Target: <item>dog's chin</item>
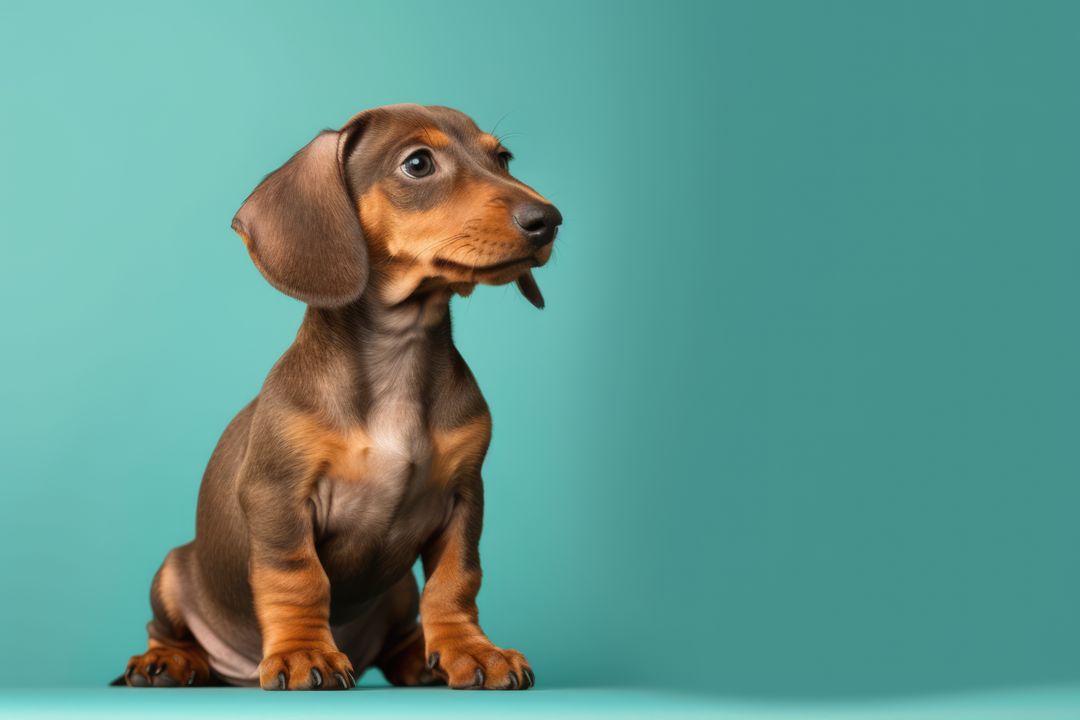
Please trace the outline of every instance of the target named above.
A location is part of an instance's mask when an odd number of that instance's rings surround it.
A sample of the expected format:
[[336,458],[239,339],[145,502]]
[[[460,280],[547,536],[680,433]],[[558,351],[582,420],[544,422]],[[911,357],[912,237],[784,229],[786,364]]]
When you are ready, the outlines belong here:
[[[553,244],[549,244],[538,249],[516,257],[509,258],[489,270],[483,268],[479,269],[477,276],[479,282],[492,285],[501,285],[517,281],[524,275],[531,275],[531,270],[545,265],[551,256]],[[485,276],[490,272],[490,277]]]
[[537,266],[535,258],[530,257],[495,269],[479,269],[474,272],[474,281],[483,284],[495,286],[507,284],[513,282],[524,273]]
[[545,302],[531,270],[547,263],[552,251],[552,244],[537,249],[533,249],[498,260],[478,265],[468,265],[446,258],[435,258],[432,264],[440,282],[446,283],[453,292],[462,295],[470,295],[474,287],[479,284],[495,286],[515,283],[522,294],[532,305],[539,309],[544,308]]
[[513,282],[533,268],[543,265],[551,252],[545,248],[539,253],[531,252],[480,265],[466,265],[447,259],[437,259],[434,264],[442,276],[451,282],[493,285],[503,285]]

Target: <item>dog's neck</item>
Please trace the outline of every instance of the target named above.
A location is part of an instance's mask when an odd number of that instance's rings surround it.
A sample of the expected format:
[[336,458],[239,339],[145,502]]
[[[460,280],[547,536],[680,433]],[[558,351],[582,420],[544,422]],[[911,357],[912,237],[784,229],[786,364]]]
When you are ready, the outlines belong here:
[[388,301],[379,294],[378,289],[369,287],[358,300],[339,308],[318,308],[309,305],[300,334],[316,335],[331,341],[339,347],[357,347],[376,352],[379,346],[393,346],[399,349],[402,345],[422,343],[443,334],[443,329],[449,327],[449,303],[452,293],[447,287],[439,287],[419,290],[401,301]]
[[392,406],[397,411],[423,416],[426,397],[439,367],[445,365],[452,346],[449,305],[452,293],[446,285],[423,286],[402,301],[388,300],[377,283],[370,283],[363,295],[351,304],[338,308],[308,308],[297,339],[302,343],[316,348],[326,366],[345,364],[354,368],[348,375],[361,384],[354,389],[367,397],[372,411],[378,406]]

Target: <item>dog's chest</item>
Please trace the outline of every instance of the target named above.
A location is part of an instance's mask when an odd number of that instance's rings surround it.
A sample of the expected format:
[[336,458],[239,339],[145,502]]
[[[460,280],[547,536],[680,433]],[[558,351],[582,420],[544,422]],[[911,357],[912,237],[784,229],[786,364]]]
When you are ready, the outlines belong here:
[[432,476],[433,456],[431,435],[423,425],[408,418],[412,409],[397,407],[372,414],[368,423],[344,433],[338,446],[317,481],[315,499],[316,531],[322,534],[348,533],[357,538],[369,535],[384,539],[391,532],[404,530],[414,533],[440,519],[434,517],[443,492]]
[[377,548],[398,549],[418,545],[445,521],[450,500],[448,491],[432,469],[439,467],[442,453],[428,420],[430,412],[425,406],[427,375],[424,335],[407,324],[371,338],[365,347],[364,367],[367,407],[363,420],[348,427],[333,444],[317,483],[314,501],[316,534],[331,539],[350,557],[368,556]]

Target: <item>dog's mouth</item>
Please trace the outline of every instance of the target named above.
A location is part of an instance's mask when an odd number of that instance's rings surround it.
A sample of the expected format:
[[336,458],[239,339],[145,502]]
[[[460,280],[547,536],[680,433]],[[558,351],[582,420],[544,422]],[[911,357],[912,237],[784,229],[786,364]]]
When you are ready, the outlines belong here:
[[539,264],[537,259],[534,255],[530,254],[491,264],[479,266],[465,264],[442,258],[436,258],[433,263],[439,268],[452,270],[463,273],[468,273],[476,275],[489,275],[521,265],[527,264],[531,267]]
[[[443,258],[434,258],[432,262],[434,267],[460,276],[457,282],[467,287],[462,293],[461,289],[455,290],[465,295],[469,294],[476,283],[496,285],[512,282],[516,282],[518,288],[527,300],[537,308],[542,309],[545,305],[543,296],[532,274],[532,268],[543,265],[550,254],[550,245],[540,249],[539,254],[529,254],[486,265],[470,265]],[[451,290],[455,287],[451,281]]]

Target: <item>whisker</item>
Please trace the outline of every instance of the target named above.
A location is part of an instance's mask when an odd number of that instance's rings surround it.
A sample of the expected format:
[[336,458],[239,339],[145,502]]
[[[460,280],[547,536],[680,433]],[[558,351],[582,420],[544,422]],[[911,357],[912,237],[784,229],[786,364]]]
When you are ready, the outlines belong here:
[[419,251],[413,254],[409,262],[409,267],[416,263],[422,255],[430,251],[439,249],[450,243],[460,239],[469,237],[469,232],[460,232],[435,242],[423,248]]
[[[469,233],[467,229],[468,224],[467,222],[462,231],[451,235],[436,241],[428,245],[416,252],[407,260],[408,264],[406,270],[410,269],[419,259],[422,254],[464,237],[468,237]],[[388,255],[380,267],[384,266],[394,260],[400,260],[402,256],[396,256]]]
[[499,125],[512,111],[507,111],[501,116],[492,129],[489,134],[494,136]]

